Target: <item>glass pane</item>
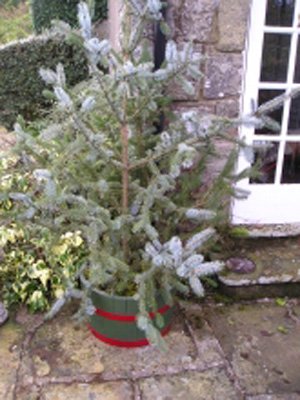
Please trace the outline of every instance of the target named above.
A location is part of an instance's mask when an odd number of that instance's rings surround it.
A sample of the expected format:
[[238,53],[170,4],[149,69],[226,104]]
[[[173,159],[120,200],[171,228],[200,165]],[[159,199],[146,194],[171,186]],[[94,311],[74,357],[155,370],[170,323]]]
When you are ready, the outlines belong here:
[[291,108],[290,112],[289,121],[288,134],[291,135],[299,135],[300,133],[300,98],[298,97],[291,100]]
[[261,81],[272,82],[286,82],[287,78],[287,72],[289,56],[290,47],[291,35],[285,34],[272,34],[267,33],[264,37],[264,41],[262,62]]
[[266,141],[254,141],[253,146],[254,154],[252,166],[254,166],[255,173],[255,177],[250,179],[250,183],[255,184],[271,184],[275,182],[275,178],[276,166],[278,154],[278,143]]
[[[284,91],[280,90],[259,90],[258,102],[258,106],[259,106],[271,100],[284,93]],[[269,113],[268,114],[269,117],[273,119],[281,125],[282,121],[283,110],[283,106],[281,106],[281,107]],[[257,129],[255,130],[255,134],[275,135],[279,135],[280,134],[280,130],[274,131],[267,127],[262,127],[264,128]]]
[[294,82],[299,83],[300,83],[300,44],[299,35],[298,37],[297,53],[296,60],[296,64],[294,74]]
[[300,142],[287,142],[285,147],[284,162],[281,183],[300,183]]
[[292,26],[293,22],[294,6],[295,0],[268,0],[267,12],[266,19],[266,25],[273,26]]

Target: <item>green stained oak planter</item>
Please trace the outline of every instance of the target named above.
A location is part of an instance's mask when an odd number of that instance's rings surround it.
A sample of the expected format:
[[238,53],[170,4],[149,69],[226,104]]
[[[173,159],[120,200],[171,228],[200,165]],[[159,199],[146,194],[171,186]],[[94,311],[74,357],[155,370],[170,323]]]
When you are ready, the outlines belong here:
[[[145,336],[144,332],[139,329],[136,324],[136,316],[138,312],[138,302],[131,297],[113,296],[109,295],[102,291],[94,290],[92,294],[92,300],[96,310],[95,314],[91,317],[89,327],[92,333],[100,340],[108,344],[120,347],[137,347],[149,345],[149,343]],[[160,295],[157,299],[158,308],[158,312],[163,316],[164,324],[160,331],[163,336],[169,332],[175,309],[175,306],[167,306]],[[153,312],[149,317],[154,318]]]

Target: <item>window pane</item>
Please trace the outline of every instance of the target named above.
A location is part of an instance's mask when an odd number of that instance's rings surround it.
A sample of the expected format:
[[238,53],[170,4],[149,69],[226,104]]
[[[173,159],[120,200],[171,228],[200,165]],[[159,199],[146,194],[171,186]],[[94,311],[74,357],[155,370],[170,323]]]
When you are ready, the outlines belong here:
[[271,184],[275,182],[275,178],[276,166],[278,154],[278,143],[266,141],[254,141],[253,145],[254,153],[253,161],[252,166],[255,166],[255,170],[257,171],[255,178],[251,178],[250,181],[251,184],[264,184],[271,183]]
[[300,183],[300,142],[287,142],[285,147],[284,162],[281,183]]
[[300,133],[300,111],[299,113],[300,107],[300,98],[298,97],[297,97],[291,100],[291,107],[289,121],[288,134],[293,135],[299,135]]
[[264,41],[262,62],[261,81],[272,82],[286,82],[287,78],[287,72],[289,56],[290,47],[291,35],[285,34],[271,34],[267,33],[264,37]]
[[300,53],[299,55],[300,49],[300,44],[299,35],[298,38],[298,42],[297,51],[296,64],[294,74],[294,82],[299,83],[300,83]]
[[[280,90],[260,90],[259,93],[258,100],[258,104],[259,106],[271,100],[284,93],[284,91]],[[273,119],[281,125],[282,121],[283,110],[283,106],[281,106],[281,107],[269,113],[268,114],[269,117]],[[264,127],[259,129],[255,129],[255,134],[274,135],[278,135],[280,134],[280,130],[276,131],[274,131],[267,127]]]
[[292,26],[293,22],[293,18],[295,2],[294,0],[268,0],[267,12],[266,19],[266,25],[273,26]]

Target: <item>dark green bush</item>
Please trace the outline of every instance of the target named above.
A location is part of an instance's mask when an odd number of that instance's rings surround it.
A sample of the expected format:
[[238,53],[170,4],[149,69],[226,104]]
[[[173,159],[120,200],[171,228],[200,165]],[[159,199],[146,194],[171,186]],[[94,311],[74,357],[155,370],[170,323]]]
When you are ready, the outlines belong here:
[[29,39],[22,42],[14,43],[0,48],[0,124],[9,129],[11,128],[18,114],[20,114],[28,120],[32,120],[40,115],[51,105],[51,101],[46,99],[43,94],[43,90],[46,88],[44,83],[40,77],[38,72],[41,67],[54,69],[59,62],[63,64],[65,68],[68,82],[73,85],[86,78],[88,73],[85,54],[77,48],[56,37],[37,37],[39,38]]
[[25,2],[21,1],[16,7],[14,4],[17,4],[17,0],[5,0],[5,6],[1,5],[1,0],[0,1],[0,44],[5,44],[15,40],[25,38],[31,35],[33,30],[32,24],[32,20],[31,16],[29,12],[29,5]]
[[[52,20],[62,20],[69,23],[72,26],[77,26],[77,6],[80,0],[32,0],[32,9],[33,23],[35,31],[39,34],[43,29],[50,28]],[[94,21],[99,20],[105,19],[107,15],[107,0],[95,0],[95,12]]]
[[12,6],[15,7],[19,5],[21,3],[25,1],[23,0],[0,0],[0,7],[3,6],[10,6],[8,7]]

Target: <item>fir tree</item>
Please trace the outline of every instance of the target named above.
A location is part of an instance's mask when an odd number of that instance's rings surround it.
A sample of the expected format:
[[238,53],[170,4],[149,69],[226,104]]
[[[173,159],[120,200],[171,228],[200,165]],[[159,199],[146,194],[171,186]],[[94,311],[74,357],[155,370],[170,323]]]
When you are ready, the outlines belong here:
[[[165,62],[155,71],[150,52],[144,40],[145,25],[154,21],[162,21],[162,3],[158,0],[124,0],[120,50],[117,54],[107,41],[93,37],[90,14],[86,3],[79,3],[80,34],[71,32],[65,24],[61,25],[65,34],[70,35],[85,49],[89,63],[90,79],[73,91],[67,88],[63,65],[59,64],[55,70],[41,69],[40,75],[53,91],[57,105],[48,121],[49,125],[36,136],[32,135],[23,123],[16,123],[17,146],[16,150],[23,168],[33,174],[29,192],[2,194],[17,203],[14,210],[22,222],[50,230],[56,238],[69,231],[80,231],[87,247],[87,255],[78,274],[81,282],[80,290],[72,283],[64,296],[55,303],[48,316],[54,316],[69,297],[82,299],[82,311],[92,314],[94,309],[88,297],[95,286],[115,294],[134,295],[141,307],[137,325],[145,331],[152,342],[158,343],[161,339],[148,314],[149,309],[156,310],[155,293],[161,289],[170,303],[174,288],[188,294],[189,286],[197,296],[205,295],[200,277],[219,272],[223,264],[218,261],[206,261],[201,249],[216,233],[210,225],[217,213],[213,210],[192,208],[189,191],[179,204],[176,193],[182,174],[187,178],[189,170],[206,159],[209,152],[214,149],[214,139],[219,138],[226,139],[226,129],[239,125],[241,121],[221,118],[211,115],[200,116],[193,112],[187,112],[172,119],[161,134],[154,136],[155,124],[163,113],[170,113],[170,101],[165,94],[173,81],[180,82],[188,93],[194,91],[189,78],[200,78],[199,59],[194,58],[191,44],[186,44],[181,51],[173,41],[167,42]],[[190,220],[196,229],[188,240],[182,238],[177,228],[181,222]],[[219,178],[233,194],[228,178],[232,170]]]

